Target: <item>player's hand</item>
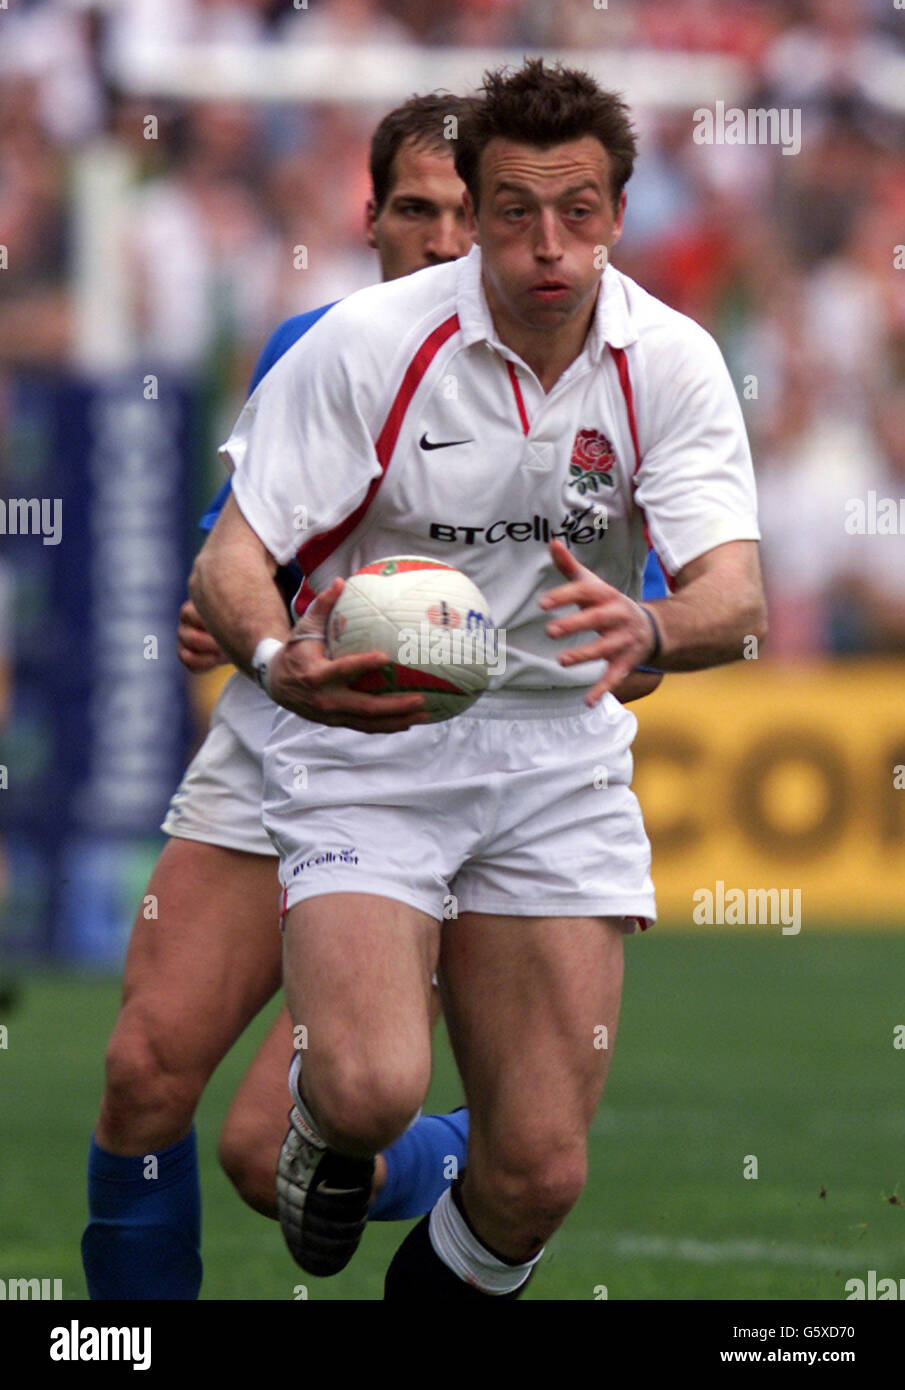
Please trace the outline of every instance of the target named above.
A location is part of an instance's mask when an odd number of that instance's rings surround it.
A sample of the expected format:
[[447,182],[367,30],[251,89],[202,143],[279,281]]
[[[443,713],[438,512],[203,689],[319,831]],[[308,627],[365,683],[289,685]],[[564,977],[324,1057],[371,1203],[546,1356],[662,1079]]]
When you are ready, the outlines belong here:
[[561,542],[555,540],[550,543],[551,554],[557,567],[569,582],[546,592],[539,601],[541,607],[549,610],[577,604],[580,612],[553,618],[547,625],[547,634],[553,638],[568,637],[575,633],[589,631],[598,634],[597,639],[565,650],[558,657],[563,667],[604,659],[609,663],[604,677],[589,690],[585,700],[592,707],[650,656],[654,646],[650,624],[637,604],[582,565]]
[[269,686],[275,701],[306,719],[329,725],[339,725],[368,733],[387,733],[398,732],[428,721],[423,697],[417,694],[395,695],[371,694],[350,689],[349,682],[388,663],[390,658],[383,652],[377,651],[331,659],[325,655],[325,638],[329,614],[343,589],[345,581],[337,579],[313,601],[294,629],[286,644],[271,661],[269,672]]
[[205,627],[200,614],[191,599],[187,599],[180,608],[177,635],[177,647],[179,659],[188,670],[194,673],[202,673],[211,670],[227,661],[226,657]]

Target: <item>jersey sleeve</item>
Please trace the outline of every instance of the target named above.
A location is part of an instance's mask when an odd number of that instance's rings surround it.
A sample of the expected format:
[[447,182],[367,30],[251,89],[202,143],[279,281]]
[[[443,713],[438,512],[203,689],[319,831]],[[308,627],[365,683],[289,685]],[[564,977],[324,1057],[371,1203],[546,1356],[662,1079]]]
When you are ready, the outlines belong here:
[[[295,342],[299,340],[333,305],[335,301],[316,309],[289,319],[280,324],[270,336],[260,354],[253,371],[248,394],[252,394],[267,373]],[[209,504],[199,523],[199,529],[208,532],[212,530],[231,490],[231,478],[227,478]]]
[[352,385],[350,355],[337,328],[328,327],[332,315],[286,352],[264,377],[245,406],[230,437],[221,449],[228,467],[233,467],[232,490],[242,515],[280,565],[288,563],[303,545],[336,525],[358,507],[372,482],[380,473],[370,425],[364,414],[367,393],[363,385]]
[[333,307],[336,301],[332,302],[283,321],[273,332],[261,352],[254,368],[249,387],[249,396],[253,393],[265,376],[276,363],[289,349],[298,340]]
[[714,339],[697,325],[688,321],[679,343],[661,344],[651,355],[646,372],[648,428],[644,428],[635,499],[644,512],[653,545],[667,572],[673,576],[692,560],[727,541],[759,539],[753,466],[742,414],[726,364]]

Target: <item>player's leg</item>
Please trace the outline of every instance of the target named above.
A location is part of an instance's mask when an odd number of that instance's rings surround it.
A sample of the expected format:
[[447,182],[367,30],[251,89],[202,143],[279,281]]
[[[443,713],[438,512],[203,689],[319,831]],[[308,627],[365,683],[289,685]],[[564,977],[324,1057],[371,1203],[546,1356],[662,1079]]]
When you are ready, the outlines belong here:
[[[304,1036],[294,1034],[288,1010],[283,1007],[242,1079],[221,1130],[219,1149],[220,1163],[243,1199],[262,1215],[277,1219],[276,1166],[285,1134],[287,1109],[286,1060],[291,1055],[297,1035],[304,1052]],[[407,1219],[428,1212],[465,1160],[468,1129],[467,1111],[462,1110],[446,1115],[423,1115],[387,1151],[377,1156],[372,1188],[371,1220]],[[436,987],[432,992],[432,1023],[440,1013]]]
[[435,918],[400,901],[356,892],[340,891],[309,897],[290,907],[285,920],[284,981],[292,1023],[305,1029],[306,1048],[295,1053],[292,1083],[295,1104],[278,1166],[278,1194],[281,1225],[292,1253],[308,1272],[322,1275],[342,1268],[355,1250],[366,1221],[376,1155],[404,1132],[422,1103],[429,1083],[431,1066],[431,982],[438,954],[439,924]]
[[617,1024],[623,972],[623,920],[602,918],[546,919],[463,913],[458,921],[444,926],[442,973],[447,1023],[472,1115],[468,1165],[464,1179],[404,1241],[387,1275],[387,1298],[474,1297],[474,1290],[512,1296],[523,1286],[546,1240],[560,1225],[580,1195],[585,1180],[587,1134],[605,1080]]
[[227,682],[212,713],[208,735],[172,799],[163,827],[170,839],[156,867],[136,921],[125,970],[123,1003],[107,1050],[105,1091],[88,1169],[89,1223],[83,1242],[83,1258],[90,1295],[95,1298],[193,1298],[200,1287],[200,1191],[192,1119],[197,1101],[214,1067],[280,982],[278,858],[261,822],[262,751],[273,720],[273,705],[251,680],[237,673]]
[[100,1145],[112,1152],[133,1156],[173,1144],[186,1134],[203,1088],[222,1056],[280,984],[279,895],[274,859],[175,837],[167,842],[150,880],[145,897],[153,899],[155,915],[147,919],[139,908],[126,960],[121,1008],[106,1052],[106,1080],[96,1133]]
[[292,1056],[294,1041],[293,1027],[288,1010],[284,1004],[248,1068],[234,1096],[221,1130],[218,1147],[220,1164],[244,1201],[259,1213],[273,1219],[277,1218],[276,1173],[277,1158],[285,1135],[289,1095],[287,1088],[287,1059]]
[[198,1296],[200,1202],[192,1120],[199,1096],[217,1063],[279,985],[278,888],[273,857],[231,850],[193,840],[171,838],[157,863],[135,923],[126,963],[122,1006],[107,1049],[104,1095],[89,1160],[89,1222],[83,1241],[83,1260],[92,1298],[186,1298]]
[[[448,725],[427,725],[402,734],[374,737],[348,729],[311,725],[287,713],[276,716],[265,759],[264,822],[281,855],[280,874],[287,900],[284,952],[284,985],[293,1023],[305,1027],[307,1047],[292,1059],[302,1070],[291,1078],[296,1102],[277,1168],[280,1223],[295,1258],[310,1273],[336,1272],[347,1262],[358,1243],[366,1216],[374,1156],[403,1134],[423,1100],[430,1076],[431,985],[450,875],[458,871],[477,832],[470,815],[470,788],[445,787],[438,800],[449,744]],[[298,764],[306,767],[305,788],[298,788]]]

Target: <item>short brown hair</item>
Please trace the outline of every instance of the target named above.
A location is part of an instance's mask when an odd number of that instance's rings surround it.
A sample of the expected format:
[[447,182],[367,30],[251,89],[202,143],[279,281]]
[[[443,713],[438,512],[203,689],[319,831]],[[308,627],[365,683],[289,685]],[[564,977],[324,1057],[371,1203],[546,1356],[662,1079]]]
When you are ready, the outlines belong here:
[[501,69],[485,73],[481,95],[467,103],[455,149],[456,170],[468,189],[476,208],[478,204],[481,153],[492,139],[501,138],[545,148],[589,135],[597,139],[609,155],[611,174],[611,193],[615,206],[631,174],[637,151],[636,135],[631,123],[628,108],[618,94],[601,89],[594,78],[581,70],[563,67],[560,62],[548,67],[542,59],[527,59],[520,70]]
[[[393,187],[395,158],[402,144],[407,141],[422,147],[452,153],[464,105],[463,99],[449,94],[437,92],[423,96],[414,96],[384,117],[373,134],[370,147],[370,171],[376,212],[380,212]],[[448,117],[456,118],[450,124]]]

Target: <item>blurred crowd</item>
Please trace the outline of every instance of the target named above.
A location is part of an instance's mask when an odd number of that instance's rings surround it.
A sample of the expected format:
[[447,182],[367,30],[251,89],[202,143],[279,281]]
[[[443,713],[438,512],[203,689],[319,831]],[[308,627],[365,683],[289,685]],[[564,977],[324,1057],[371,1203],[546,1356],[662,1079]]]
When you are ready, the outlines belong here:
[[116,230],[131,302],[122,362],[153,363],[213,386],[227,414],[235,408],[260,346],[280,319],[372,282],[376,266],[362,239],[368,137],[383,109],[340,105],[178,101],[124,94],[118,78],[135,56],[162,42],[222,41],[247,47],[319,42],[553,50],[614,48],[725,55],[741,63],[746,87],[738,105],[801,110],[801,152],[786,156],[777,145],[698,145],[691,109],[636,109],[642,152],[629,188],[629,213],[614,263],[648,289],[709,327],[724,349],[748,420],[758,470],[774,654],[896,653],[905,646],[905,544],[900,534],[861,534],[845,525],[851,498],[905,498],[905,78],[897,110],[888,76],[905,66],[905,12],[888,0],[463,0],[443,7],[412,0],[97,0],[12,0],[0,16],[0,243],[8,248],[0,299],[0,429],[4,382],[19,372],[80,368],[75,302],[79,191],[89,150],[126,174]]

